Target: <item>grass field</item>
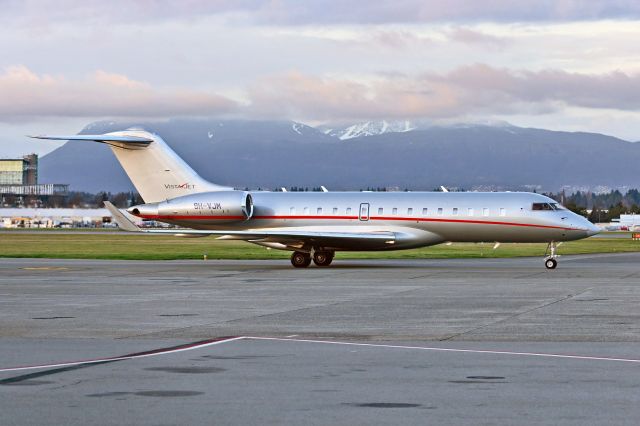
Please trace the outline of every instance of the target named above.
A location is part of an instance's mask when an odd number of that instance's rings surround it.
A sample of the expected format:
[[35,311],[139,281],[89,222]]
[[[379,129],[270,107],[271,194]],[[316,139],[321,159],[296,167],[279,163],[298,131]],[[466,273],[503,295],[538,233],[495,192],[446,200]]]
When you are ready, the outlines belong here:
[[[126,234],[121,233],[88,235],[84,234],[77,235],[66,233],[34,233],[29,231],[17,233],[0,233],[0,257],[95,259],[163,260],[184,259],[202,259],[205,254],[211,259],[287,259],[291,253],[277,250],[271,250],[248,243],[233,241],[218,241],[212,237],[185,239],[171,236]],[[493,244],[456,243],[451,245],[440,245],[418,249],[387,252],[343,252],[337,254],[336,259],[367,259],[386,258],[399,259],[422,258],[467,258],[498,257],[543,256],[546,248],[546,244],[503,244],[496,250],[492,250]],[[564,243],[558,249],[559,254],[578,254],[640,251],[640,241],[623,238],[598,238]]]

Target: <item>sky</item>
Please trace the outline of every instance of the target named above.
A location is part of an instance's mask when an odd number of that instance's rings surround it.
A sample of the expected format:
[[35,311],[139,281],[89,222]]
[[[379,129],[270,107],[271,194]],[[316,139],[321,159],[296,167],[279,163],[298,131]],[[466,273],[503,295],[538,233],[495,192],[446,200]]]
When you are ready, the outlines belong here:
[[108,0],[0,0],[0,157],[18,156],[30,152],[46,153],[59,145],[54,142],[29,140],[27,134],[74,134],[94,120],[144,121],[191,117],[294,120],[312,125],[380,120],[412,119],[446,123],[507,121],[517,126],[602,133],[640,142],[640,0],[269,0]]

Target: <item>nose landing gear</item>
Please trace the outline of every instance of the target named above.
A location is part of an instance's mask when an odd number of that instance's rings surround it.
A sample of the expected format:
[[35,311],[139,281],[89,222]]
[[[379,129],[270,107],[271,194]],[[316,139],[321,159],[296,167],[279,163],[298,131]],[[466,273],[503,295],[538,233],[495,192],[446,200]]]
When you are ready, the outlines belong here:
[[556,259],[559,256],[555,253],[559,244],[557,244],[552,240],[548,245],[547,249],[545,253],[545,267],[548,269],[555,269],[558,263]]

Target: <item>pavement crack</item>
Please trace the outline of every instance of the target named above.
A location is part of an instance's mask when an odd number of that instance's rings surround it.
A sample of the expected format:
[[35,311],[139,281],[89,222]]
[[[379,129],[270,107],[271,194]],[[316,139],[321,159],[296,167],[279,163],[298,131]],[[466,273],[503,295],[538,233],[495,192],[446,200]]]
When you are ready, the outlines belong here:
[[[308,306],[290,310],[286,310],[253,316],[224,321],[225,324],[252,319],[257,319],[264,318],[285,313],[293,313],[311,309],[329,307],[337,306],[343,304],[380,297],[381,295],[372,296],[358,297],[347,300],[338,301],[332,303],[320,304],[312,306]],[[417,287],[408,290],[404,290],[385,294],[382,297],[400,295],[413,292],[422,289],[422,287]]]
[[124,336],[115,339],[124,339],[137,338],[155,335],[162,333],[193,329],[193,328],[210,326],[216,324],[230,324],[236,322],[254,319],[258,319],[288,313],[300,312],[305,310],[328,307],[337,306],[341,304],[349,303],[383,296],[383,297],[400,295],[423,289],[423,287],[414,287],[412,288],[380,295],[376,295],[361,297],[357,297],[346,300],[338,301],[330,303],[319,304],[311,306],[306,306],[289,310],[285,310],[252,316],[242,317],[220,322],[213,322],[193,325],[185,327],[158,330],[148,333]]
[[495,321],[472,328],[468,330],[453,334],[444,338],[439,339],[439,341],[448,341],[467,334],[471,333],[502,323],[538,310],[546,308],[553,305],[579,296],[593,289],[592,286],[575,294],[570,294],[561,298],[557,299],[518,313],[506,317]]
[[639,273],[640,275],[640,272],[633,272],[635,273],[628,274],[621,277],[619,278],[622,279],[626,279],[638,276]]

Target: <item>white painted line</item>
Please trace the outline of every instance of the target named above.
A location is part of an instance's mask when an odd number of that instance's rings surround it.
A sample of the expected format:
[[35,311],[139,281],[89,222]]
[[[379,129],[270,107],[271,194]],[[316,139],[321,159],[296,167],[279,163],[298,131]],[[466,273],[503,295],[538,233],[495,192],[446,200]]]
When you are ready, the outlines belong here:
[[640,359],[589,356],[546,353],[486,350],[472,349],[463,349],[432,347],[400,345],[381,344],[346,342],[304,339],[246,336],[241,336],[221,340],[207,341],[201,343],[181,346],[173,349],[142,352],[136,354],[114,357],[47,364],[6,368],[0,368],[0,372],[6,372],[38,369],[66,367],[142,358],[164,355],[193,350],[240,340],[258,340],[309,343],[364,347],[431,351],[461,353],[490,354],[498,355],[521,356],[582,360],[624,362],[640,364]]
[[174,349],[154,351],[148,351],[149,353],[142,352],[137,354],[115,357],[114,357],[66,362],[28,366],[5,368],[1,368],[0,372],[5,372],[26,370],[52,368],[64,367],[108,362],[126,360],[150,357],[170,354],[198,349],[244,339],[246,337],[241,336],[220,340],[212,341],[191,345],[185,345]]
[[612,361],[619,362],[636,363],[640,364],[640,359],[626,358],[603,357],[579,355],[572,355],[547,353],[524,352],[463,349],[431,347],[396,345],[360,343],[303,339],[260,337],[246,336],[245,339],[254,340],[288,341],[292,342],[313,343],[352,346],[401,349],[448,352],[463,353],[490,354],[520,356],[571,359],[599,361]]

